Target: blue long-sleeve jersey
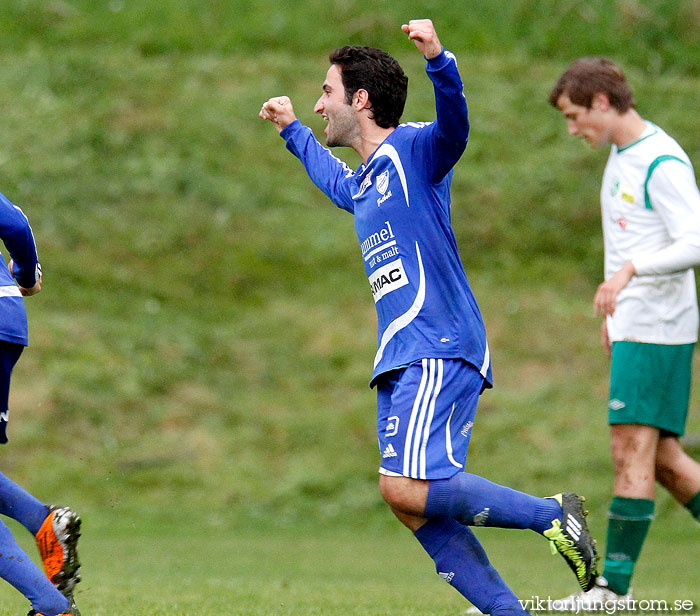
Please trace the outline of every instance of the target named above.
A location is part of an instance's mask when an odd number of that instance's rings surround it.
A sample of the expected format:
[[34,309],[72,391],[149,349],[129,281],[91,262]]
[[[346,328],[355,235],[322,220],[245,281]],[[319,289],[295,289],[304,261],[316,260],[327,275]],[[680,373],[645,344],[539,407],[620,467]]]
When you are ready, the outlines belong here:
[[20,208],[10,202],[4,195],[0,194],[0,237],[5,245],[13,261],[14,280],[0,254],[0,339],[10,342],[26,346],[28,341],[26,313],[21,293],[15,281],[24,288],[31,288],[39,281],[40,270],[34,238],[29,222]]
[[353,171],[316,140],[309,128],[296,121],[281,131],[288,149],[301,160],[313,182],[339,207],[353,214],[362,256],[378,314],[378,343],[371,384],[383,373],[425,358],[461,358],[475,366],[484,376],[487,386],[492,385],[490,359],[483,321],[459,256],[450,216],[450,190],[453,168],[465,149],[469,133],[468,110],[454,55],[446,51],[428,61],[426,69],[435,89],[437,120],[430,123],[405,123],[398,126],[375,151],[366,164]]

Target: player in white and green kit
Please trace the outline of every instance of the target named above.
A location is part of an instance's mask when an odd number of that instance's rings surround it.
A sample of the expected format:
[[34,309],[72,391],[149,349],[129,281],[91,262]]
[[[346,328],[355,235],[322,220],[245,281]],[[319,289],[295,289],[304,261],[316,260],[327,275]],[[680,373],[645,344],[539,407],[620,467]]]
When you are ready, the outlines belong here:
[[593,148],[612,145],[600,190],[605,253],[605,279],[594,296],[595,312],[602,317],[601,342],[611,359],[609,418],[614,469],[614,496],[610,510],[604,573],[593,590],[571,597],[572,607],[586,607],[587,603],[631,597],[630,580],[654,512],[655,481],[659,482],[700,521],[700,465],[684,452],[678,438],[684,434],[690,392],[692,355],[698,332],[698,309],[693,268],[700,263],[700,196],[691,162],[679,144],[660,128],[642,118],[635,109],[632,92],[620,68],[605,58],[584,58],[573,62],[558,80],[548,100],[564,114],[570,134],[587,140]]

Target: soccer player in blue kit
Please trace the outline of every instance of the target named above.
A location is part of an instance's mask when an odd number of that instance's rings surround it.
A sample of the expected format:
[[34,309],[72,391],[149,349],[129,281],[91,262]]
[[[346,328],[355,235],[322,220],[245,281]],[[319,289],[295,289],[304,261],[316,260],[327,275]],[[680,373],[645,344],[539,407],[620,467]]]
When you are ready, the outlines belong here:
[[482,612],[497,615],[526,613],[519,601],[491,565],[469,525],[532,529],[545,536],[571,566],[582,589],[588,589],[595,579],[597,554],[586,524],[581,497],[569,492],[546,498],[533,497],[463,471],[478,399],[483,390],[492,386],[490,356],[483,322],[460,259],[450,221],[450,187],[454,166],[465,150],[469,129],[467,106],[454,55],[443,49],[431,20],[421,19],[401,26],[427,60],[427,73],[435,89],[437,121],[399,124],[407,93],[407,79],[398,63],[383,51],[368,47],[344,47],[332,52],[322,94],[313,110],[326,120],[326,145],[352,147],[364,162],[355,172],[329,152],[296,117],[288,96],[270,98],[258,114],[275,125],[290,151],[301,160],[313,182],[339,207],[353,214],[363,260],[378,314],[378,344],[371,383],[377,390],[381,494],[399,520],[409,528],[434,561],[439,574]]
[[[42,573],[17,543],[8,527],[0,520],[0,576],[23,594],[31,603],[30,616],[54,616],[58,614],[80,616],[72,596],[75,585],[80,579],[78,573],[77,541],[79,536],[80,519],[72,509],[65,507],[55,507],[44,504],[0,472],[0,513],[20,522],[35,538],[46,574]],[[27,318],[22,296],[31,296],[41,291],[42,277],[32,230],[24,213],[0,193],[0,236],[11,257],[7,268],[0,255],[0,280],[0,406],[0,444],[7,443],[8,404],[11,373],[27,342]]]

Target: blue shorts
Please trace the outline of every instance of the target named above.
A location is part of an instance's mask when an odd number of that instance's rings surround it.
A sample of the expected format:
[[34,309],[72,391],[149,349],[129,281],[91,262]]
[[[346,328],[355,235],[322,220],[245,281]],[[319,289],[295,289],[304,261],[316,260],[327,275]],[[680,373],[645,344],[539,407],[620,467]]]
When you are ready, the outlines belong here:
[[483,390],[484,378],[474,366],[460,359],[424,359],[419,363],[392,371],[382,376],[377,384],[377,422],[379,446],[382,462],[379,473],[390,476],[404,476],[419,479],[446,479],[463,470],[465,463],[479,396]]

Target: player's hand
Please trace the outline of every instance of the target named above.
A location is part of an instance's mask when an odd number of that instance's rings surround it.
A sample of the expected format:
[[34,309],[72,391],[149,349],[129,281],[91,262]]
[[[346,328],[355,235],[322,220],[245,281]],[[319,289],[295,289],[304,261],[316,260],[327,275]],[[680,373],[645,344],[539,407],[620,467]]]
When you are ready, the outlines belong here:
[[609,338],[609,336],[606,319],[604,319],[601,326],[600,337],[601,346],[608,358],[611,358],[611,344]]
[[629,282],[636,273],[634,266],[630,260],[622,266],[622,268],[606,281],[600,284],[594,297],[594,309],[596,315],[605,317],[614,314],[616,306],[616,299],[619,293]]
[[438,38],[433,24],[430,19],[421,19],[419,20],[412,20],[407,24],[402,25],[402,31],[407,34],[409,39],[414,41],[418,50],[422,52],[425,57],[429,59],[433,58],[439,55],[442,50],[442,46]]
[[270,120],[280,133],[286,126],[297,120],[289,97],[285,96],[278,96],[270,99],[264,103],[259,113],[259,117],[266,120]]
[[[33,287],[29,288],[25,288],[19,285],[18,286],[22,296],[31,296],[36,294],[40,292],[42,287],[42,283],[43,275],[40,273],[39,279]],[[8,264],[8,268],[14,279],[13,264],[15,263],[11,259]]]

